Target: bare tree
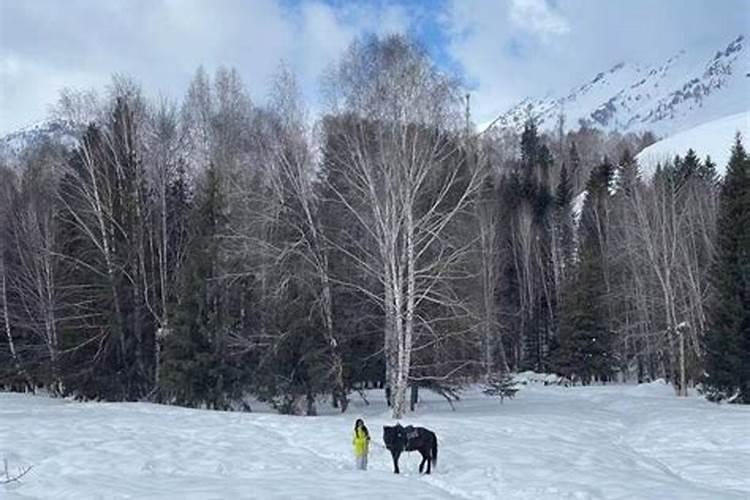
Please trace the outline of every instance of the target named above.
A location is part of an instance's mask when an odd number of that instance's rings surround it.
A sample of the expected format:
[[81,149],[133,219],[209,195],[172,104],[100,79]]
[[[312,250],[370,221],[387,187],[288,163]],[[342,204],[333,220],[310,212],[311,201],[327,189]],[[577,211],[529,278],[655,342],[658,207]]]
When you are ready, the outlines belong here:
[[[85,135],[72,162],[68,166],[60,188],[61,220],[69,234],[64,258],[72,280],[68,285],[80,289],[80,298],[73,307],[78,310],[76,315],[90,332],[89,342],[97,346],[91,363],[109,377],[109,381],[124,398],[140,397],[153,388],[157,312],[154,306],[154,275],[146,231],[147,221],[151,216],[148,203],[146,175],[142,160],[142,138],[140,127],[144,120],[145,105],[137,87],[128,80],[115,79],[112,90],[111,118],[101,126],[92,125]],[[87,376],[94,391],[100,386]]]
[[16,195],[15,190],[15,176],[12,171],[0,166],[0,231],[4,236],[0,240],[0,302],[2,306],[0,313],[3,329],[15,375],[25,380],[28,387],[33,387],[30,377],[24,368],[17,348],[10,315],[9,296],[9,279],[6,258],[8,247],[11,243],[10,238],[6,237],[10,232],[12,218],[10,217],[12,201]]
[[154,351],[154,388],[159,386],[161,342],[170,334],[171,305],[175,302],[177,274],[184,255],[186,243],[186,231],[181,217],[186,214],[175,213],[182,208],[173,205],[181,200],[174,200],[172,190],[176,183],[183,182],[186,159],[183,151],[189,150],[185,129],[181,127],[176,105],[163,99],[154,108],[150,109],[144,122],[144,161],[148,183],[153,200],[152,205],[152,225],[148,231],[147,236],[150,252],[155,257],[153,266],[158,277],[158,284],[149,294],[155,297],[152,305],[152,311],[158,322],[157,340]]
[[[679,395],[686,396],[689,374],[688,355],[697,360],[701,359],[700,339],[705,327],[705,305],[708,294],[707,273],[713,252],[713,232],[716,210],[715,193],[710,182],[697,178],[689,178],[682,182],[672,170],[658,175],[649,187],[634,190],[629,199],[630,217],[623,221],[629,235],[636,240],[628,245],[629,253],[634,260],[631,269],[634,278],[632,292],[635,302],[641,304],[641,322],[650,325],[641,333],[647,336],[647,346],[654,346],[665,354],[670,367],[668,375],[673,382]],[[650,292],[649,282],[655,285],[654,293]],[[656,317],[649,310],[661,315]]]
[[13,249],[14,264],[9,283],[17,304],[15,323],[42,341],[47,353],[50,372],[45,378],[48,386],[53,393],[60,394],[63,390],[59,364],[61,345],[58,330],[62,293],[57,282],[59,273],[58,264],[59,260],[55,217],[57,209],[55,201],[56,177],[61,161],[52,151],[39,150],[29,153],[18,196],[13,208],[13,222],[9,232]]
[[347,180],[349,191],[343,192],[338,186],[330,185],[332,192],[374,243],[373,249],[360,245],[358,251],[346,251],[362,272],[376,278],[383,290],[361,290],[381,304],[385,313],[385,340],[386,380],[391,390],[393,414],[396,419],[404,415],[415,337],[420,329],[431,331],[429,321],[419,311],[429,303],[455,307],[457,302],[443,287],[457,262],[468,254],[466,246],[454,246],[447,241],[448,228],[467,208],[481,184],[479,169],[469,170],[462,155],[456,125],[460,101],[454,83],[436,71],[422,51],[402,36],[355,43],[331,79],[332,110],[348,114],[337,121],[329,121],[327,133],[340,143],[340,149],[328,151],[328,167]]
[[287,69],[282,68],[275,82],[273,95],[272,108],[277,124],[274,138],[266,137],[265,148],[275,170],[269,175],[279,202],[292,198],[299,212],[295,218],[285,222],[291,225],[296,238],[289,243],[291,250],[302,258],[313,277],[315,293],[319,298],[317,302],[323,326],[323,334],[329,349],[330,374],[332,379],[334,403],[344,412],[348,405],[344,380],[344,370],[341,343],[334,330],[332,286],[329,271],[328,254],[321,230],[313,183],[315,176],[315,165],[310,133],[307,129],[307,118],[301,96],[293,76]]

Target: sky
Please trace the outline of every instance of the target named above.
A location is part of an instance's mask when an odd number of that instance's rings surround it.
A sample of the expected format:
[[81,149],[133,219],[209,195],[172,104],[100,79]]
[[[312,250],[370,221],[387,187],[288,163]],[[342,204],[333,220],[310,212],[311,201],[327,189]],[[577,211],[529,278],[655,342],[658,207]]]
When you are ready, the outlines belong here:
[[472,94],[473,112],[477,122],[489,120],[525,97],[564,92],[619,62],[658,63],[682,49],[710,54],[725,46],[738,35],[750,33],[750,0],[218,0],[0,0],[0,135],[45,119],[61,88],[105,89],[113,74],[126,74],[140,83],[148,95],[180,100],[199,64],[212,71],[221,65],[237,67],[254,101],[261,102],[267,97],[270,82],[282,62],[294,71],[314,112],[320,106],[320,76],[358,36],[405,33],[419,40],[440,68],[460,78]]

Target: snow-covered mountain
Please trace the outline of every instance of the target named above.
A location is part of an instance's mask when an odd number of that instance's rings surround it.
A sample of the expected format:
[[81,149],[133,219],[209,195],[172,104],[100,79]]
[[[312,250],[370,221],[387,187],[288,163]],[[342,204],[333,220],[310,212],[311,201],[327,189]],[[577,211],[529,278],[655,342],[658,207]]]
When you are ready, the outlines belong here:
[[62,121],[48,120],[12,132],[4,136],[0,137],[0,162],[4,163],[12,167],[18,162],[19,156],[26,148],[34,144],[38,144],[48,141],[70,147],[74,147],[77,143],[78,127],[71,123]]
[[713,54],[693,53],[683,50],[668,58],[662,65],[650,66],[621,62],[565,94],[535,99],[528,98],[514,106],[501,116],[498,126],[520,127],[528,115],[536,116],[544,128],[554,127],[560,113],[565,115],[568,127],[577,127],[582,120],[593,127],[624,132],[650,130],[661,136],[666,136],[702,123],[750,109],[750,48],[746,37],[741,35]]
[[672,159],[677,155],[684,156],[688,149],[692,148],[701,159],[710,156],[716,165],[720,174],[724,173],[729,160],[736,133],[740,133],[745,144],[750,137],[750,110],[740,113],[720,118],[680,132],[657,142],[643,150],[636,156],[644,174],[652,174],[658,163],[664,163]]

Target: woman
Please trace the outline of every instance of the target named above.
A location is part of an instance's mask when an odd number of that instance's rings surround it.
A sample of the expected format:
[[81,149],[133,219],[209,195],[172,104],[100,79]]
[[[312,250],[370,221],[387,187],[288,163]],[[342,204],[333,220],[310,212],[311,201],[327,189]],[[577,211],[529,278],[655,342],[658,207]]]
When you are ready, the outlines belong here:
[[355,423],[353,441],[356,464],[356,468],[360,470],[366,470],[367,466],[367,459],[370,437],[369,432],[362,419],[357,419]]

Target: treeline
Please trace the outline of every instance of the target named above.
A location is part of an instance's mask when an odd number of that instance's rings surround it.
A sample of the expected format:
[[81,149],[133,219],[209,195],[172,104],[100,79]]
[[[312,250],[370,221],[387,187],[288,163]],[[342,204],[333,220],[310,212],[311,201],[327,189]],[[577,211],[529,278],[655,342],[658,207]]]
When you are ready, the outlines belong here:
[[458,84],[437,70],[426,54],[407,38],[358,40],[324,80],[327,113],[313,125],[291,72],[281,68],[265,105],[253,104],[235,70],[219,69],[212,79],[199,68],[182,103],[148,100],[131,80],[116,78],[103,98],[89,92],[64,92],[55,110],[58,120],[82,126],[72,150],[55,143],[33,144],[10,166],[0,168],[0,385],[13,390],[44,388],[56,394],[108,400],[150,400],[197,407],[247,409],[247,394],[272,403],[280,412],[314,414],[321,394],[344,412],[353,391],[386,386],[395,416],[403,414],[421,386],[453,398],[459,384],[518,369],[553,370],[577,382],[666,378],[683,394],[689,384],[704,381],[714,396],[748,402],[750,308],[750,165],[738,139],[723,182],[709,159],[700,160],[691,152],[662,164],[653,176],[641,176],[633,155],[654,140],[651,134],[619,136],[583,127],[571,132],[540,133],[531,118],[520,137],[508,130],[475,131]]

